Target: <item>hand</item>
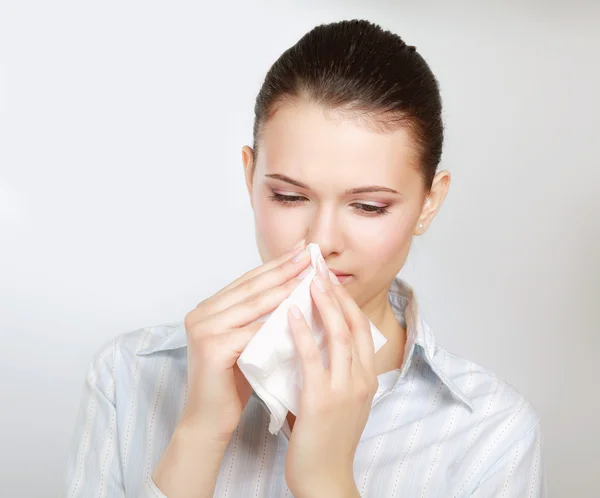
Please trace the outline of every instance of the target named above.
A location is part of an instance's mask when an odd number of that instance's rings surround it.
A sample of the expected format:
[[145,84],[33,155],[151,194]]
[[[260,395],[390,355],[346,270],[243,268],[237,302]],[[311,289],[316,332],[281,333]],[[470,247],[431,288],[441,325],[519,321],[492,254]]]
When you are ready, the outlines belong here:
[[301,280],[295,277],[310,264],[310,256],[303,242],[292,251],[249,272],[200,304],[185,317],[188,347],[188,398],[180,424],[203,428],[202,433],[227,442],[240,421],[242,411],[249,399],[252,390],[236,363],[242,351],[261,326],[262,322],[250,323],[273,310],[286,299]]
[[174,498],[207,498],[213,496],[215,484],[226,447],[241,418],[241,414],[251,395],[251,388],[236,363],[242,351],[261,326],[261,322],[251,323],[277,307],[301,281],[300,272],[308,266],[310,258],[303,241],[294,250],[247,273],[199,305],[185,316],[188,360],[188,399],[181,418],[166,449],[154,470],[152,479],[164,495]]
[[369,415],[373,398],[378,386],[375,368],[374,347],[369,320],[335,276],[328,271],[321,260],[318,265],[318,277],[311,285],[311,294],[322,318],[329,348],[329,368],[325,368],[322,362],[321,355],[307,323],[303,317],[296,318],[291,308],[289,319],[296,348],[302,363],[303,384],[298,415],[293,427],[286,459],[286,479],[291,491],[298,497],[311,496],[359,496],[354,482],[353,471],[354,456]]

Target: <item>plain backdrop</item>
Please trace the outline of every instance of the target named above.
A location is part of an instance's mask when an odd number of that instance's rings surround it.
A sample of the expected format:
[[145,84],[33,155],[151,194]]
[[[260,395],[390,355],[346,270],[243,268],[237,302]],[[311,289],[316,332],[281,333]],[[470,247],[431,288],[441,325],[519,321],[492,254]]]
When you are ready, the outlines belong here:
[[1,0],[0,7],[0,329],[3,355],[0,364],[0,495],[14,497],[55,496],[62,475],[87,365],[99,348],[117,334],[181,318],[199,302],[260,262],[255,245],[253,219],[242,176],[241,146],[251,144],[254,100],[265,74],[277,57],[316,24],[363,17],[394,31],[422,53],[441,82],[448,136],[442,166],[454,176],[448,200],[427,234],[417,240],[402,274],[416,288],[427,317],[441,345],[490,369],[523,392],[542,418],[549,486],[552,497],[596,497],[600,466],[599,391],[596,375],[600,345],[597,313],[600,296],[600,214],[598,145],[600,128],[600,7],[591,1],[451,2],[247,2],[39,2]]

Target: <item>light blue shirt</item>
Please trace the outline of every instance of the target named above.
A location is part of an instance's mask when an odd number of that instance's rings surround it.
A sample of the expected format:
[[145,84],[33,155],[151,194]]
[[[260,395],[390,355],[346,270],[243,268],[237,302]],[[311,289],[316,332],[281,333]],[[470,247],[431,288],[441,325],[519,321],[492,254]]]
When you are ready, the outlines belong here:
[[[388,297],[395,315],[408,332],[402,368],[378,375],[379,388],[374,398],[371,413],[355,455],[354,480],[362,497],[546,497],[541,433],[539,418],[527,400],[511,386],[477,364],[452,355],[436,344],[430,328],[421,315],[413,290],[398,277],[389,289]],[[137,330],[118,336],[98,352],[88,371],[67,468],[63,497],[164,498],[152,481],[151,475],[169,441],[186,402],[186,332],[182,321]],[[259,397],[253,394],[231,439],[222,462],[215,490],[215,497],[292,497],[285,481],[284,470],[289,429],[272,436],[268,431],[269,413]]]

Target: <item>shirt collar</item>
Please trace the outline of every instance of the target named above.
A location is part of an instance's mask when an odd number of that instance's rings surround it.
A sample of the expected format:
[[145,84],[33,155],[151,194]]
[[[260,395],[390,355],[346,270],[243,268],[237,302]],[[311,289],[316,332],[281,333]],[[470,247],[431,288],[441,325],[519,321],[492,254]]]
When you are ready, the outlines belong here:
[[136,353],[138,355],[149,355],[155,353],[187,347],[187,339],[184,322],[182,321],[175,321],[148,328],[147,330],[146,339]]
[[[467,396],[445,372],[443,364],[436,360],[436,352],[438,351],[432,331],[420,312],[417,299],[411,286],[398,276],[393,280],[388,293],[388,298],[395,316],[406,331],[407,335],[403,363],[398,378],[392,387],[392,390],[398,383],[402,382],[413,363],[415,356],[419,355],[426,361],[436,375],[455,397],[473,410],[472,403]],[[151,327],[146,335],[146,339],[136,354],[141,355],[147,355],[187,347],[187,341],[186,333],[183,320]]]
[[398,276],[393,280],[388,293],[388,298],[395,316],[405,329],[407,336],[402,366],[397,380],[394,385],[401,383],[418,355],[424,359],[436,375],[452,394],[456,398],[473,410],[472,401],[458,386],[445,371],[443,363],[439,361],[438,349],[432,330],[422,315],[414,291],[411,286]]

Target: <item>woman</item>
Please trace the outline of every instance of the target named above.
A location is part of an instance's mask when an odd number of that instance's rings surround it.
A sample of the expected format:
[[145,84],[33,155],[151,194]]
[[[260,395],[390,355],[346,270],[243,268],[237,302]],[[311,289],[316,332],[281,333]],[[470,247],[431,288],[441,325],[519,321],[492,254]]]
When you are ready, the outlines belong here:
[[[89,372],[67,476],[67,496],[154,497],[282,497],[543,496],[540,422],[531,406],[518,392],[478,365],[450,354],[437,346],[410,287],[396,276],[406,260],[413,237],[425,233],[441,206],[449,188],[450,174],[437,170],[442,150],[443,130],[440,95],[436,79],[421,56],[397,36],[365,21],[347,21],[316,27],[274,62],[256,100],[253,147],[242,148],[245,177],[255,219],[258,247],[263,263],[191,310],[183,321],[144,329],[120,336],[98,354]],[[268,431],[269,414],[236,366],[237,358],[259,327],[255,319],[273,310],[292,292],[309,263],[307,242],[318,242],[324,259],[310,293],[325,323],[330,349],[329,368],[325,369],[305,320],[291,312],[289,318],[302,367],[304,383],[297,419],[289,414],[285,430],[273,436]],[[375,355],[367,319],[371,319],[388,341]]]

